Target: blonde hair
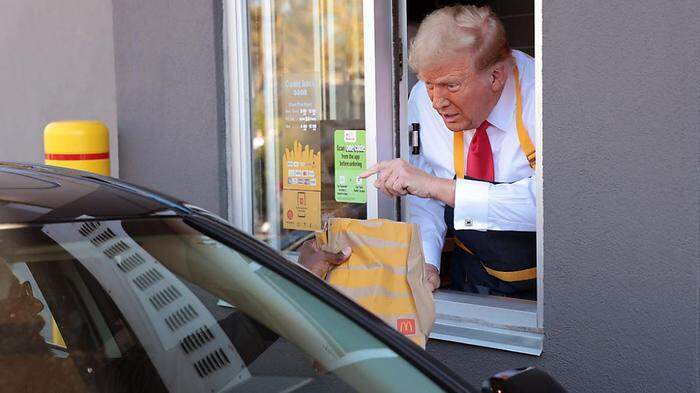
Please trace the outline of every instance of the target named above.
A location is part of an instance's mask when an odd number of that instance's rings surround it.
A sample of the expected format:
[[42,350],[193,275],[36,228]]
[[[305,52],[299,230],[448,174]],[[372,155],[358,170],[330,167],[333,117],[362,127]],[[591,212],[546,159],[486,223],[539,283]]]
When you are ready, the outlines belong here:
[[471,5],[454,5],[438,9],[427,16],[422,22],[415,37],[412,41],[409,53],[409,64],[416,74],[429,67],[439,65],[460,56],[467,58],[471,57],[476,70],[482,70],[496,63],[509,57],[511,52],[506,37],[504,27],[499,19],[488,6],[478,7]]

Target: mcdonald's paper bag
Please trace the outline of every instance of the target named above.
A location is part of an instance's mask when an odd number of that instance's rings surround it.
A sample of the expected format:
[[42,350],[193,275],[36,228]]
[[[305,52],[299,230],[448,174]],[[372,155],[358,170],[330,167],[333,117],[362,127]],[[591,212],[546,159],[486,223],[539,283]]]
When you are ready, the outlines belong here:
[[435,307],[431,289],[425,282],[424,259],[420,234],[417,225],[381,219],[365,220],[334,218],[328,221],[325,231],[316,233],[317,243],[326,251],[337,252],[350,245],[352,253],[348,261],[332,270],[325,279],[328,283],[380,318],[423,348],[435,319]]

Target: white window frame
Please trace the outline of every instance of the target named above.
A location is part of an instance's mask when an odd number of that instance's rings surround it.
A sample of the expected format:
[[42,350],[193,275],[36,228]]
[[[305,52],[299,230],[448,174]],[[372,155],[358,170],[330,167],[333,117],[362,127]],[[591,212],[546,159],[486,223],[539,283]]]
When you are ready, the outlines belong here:
[[[537,302],[477,295],[441,290],[435,293],[437,317],[431,338],[539,356],[543,352],[544,334],[543,299],[543,175],[542,133],[538,133],[536,144],[538,158],[537,173]],[[227,150],[226,159],[228,170],[228,218],[236,227],[253,234],[252,153],[249,74],[248,15],[246,0],[224,0],[224,47],[227,112]],[[378,133],[377,130],[393,130],[392,107],[392,70],[393,64],[391,28],[391,2],[385,1],[363,0],[365,56],[365,117],[367,141],[367,165],[393,158],[393,132]],[[542,0],[535,0],[536,125],[542,131]],[[400,88],[400,123],[401,157],[408,157],[407,134],[408,130],[406,104],[408,100],[407,77],[408,68],[406,27],[404,23],[400,30],[403,43],[403,73]],[[396,218],[395,200],[379,194],[374,187],[368,187],[367,218]],[[399,0],[400,20],[406,21],[406,0]],[[295,254],[289,254],[290,259],[296,260]]]
[[252,151],[252,141],[250,107],[250,76],[248,30],[248,19],[247,2],[243,0],[224,0],[223,31],[224,71],[226,106],[226,139],[227,143],[226,156],[227,177],[228,205],[227,218],[236,227],[248,233],[253,234]]
[[[393,64],[391,26],[391,1],[363,0],[363,26],[365,85],[365,124],[367,139],[367,164],[368,168],[379,162],[394,158],[394,137],[393,128],[393,119],[392,72]],[[375,187],[367,186],[367,218],[378,218],[397,219],[395,206],[397,200],[381,194]],[[377,130],[384,130],[380,134]],[[378,150],[379,145],[384,148]]]

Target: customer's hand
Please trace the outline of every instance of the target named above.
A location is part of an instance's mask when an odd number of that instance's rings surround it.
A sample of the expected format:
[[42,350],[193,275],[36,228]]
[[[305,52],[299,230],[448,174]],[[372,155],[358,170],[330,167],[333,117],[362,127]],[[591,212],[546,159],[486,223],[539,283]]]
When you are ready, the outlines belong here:
[[320,249],[315,240],[308,240],[303,243],[299,250],[300,252],[298,260],[299,263],[317,276],[323,279],[330,270],[346,261],[351,256],[351,248],[347,247],[340,252],[336,253],[327,252]]
[[439,288],[441,283],[439,273],[437,268],[433,265],[428,263],[424,263],[425,275],[425,280],[431,290],[434,291]]

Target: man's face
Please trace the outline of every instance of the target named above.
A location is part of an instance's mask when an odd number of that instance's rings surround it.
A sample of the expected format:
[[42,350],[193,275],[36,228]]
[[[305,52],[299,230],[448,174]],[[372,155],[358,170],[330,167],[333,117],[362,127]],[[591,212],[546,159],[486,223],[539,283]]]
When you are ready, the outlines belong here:
[[476,128],[486,119],[498,100],[502,86],[496,86],[491,68],[477,72],[469,60],[459,59],[426,69],[420,72],[419,77],[424,81],[433,106],[440,114],[448,129],[455,131],[462,131]]

